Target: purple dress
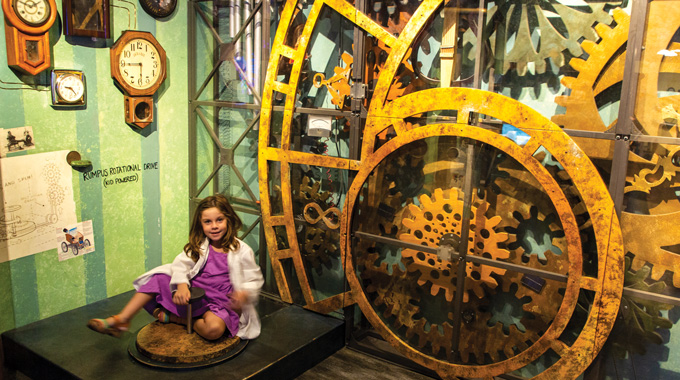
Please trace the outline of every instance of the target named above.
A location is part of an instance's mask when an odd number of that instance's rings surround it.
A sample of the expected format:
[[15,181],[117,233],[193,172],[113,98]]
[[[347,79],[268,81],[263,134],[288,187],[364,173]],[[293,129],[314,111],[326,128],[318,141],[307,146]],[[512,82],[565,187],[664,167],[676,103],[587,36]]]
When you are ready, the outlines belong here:
[[[229,295],[234,291],[230,279],[227,254],[214,251],[213,247],[209,246],[208,258],[204,267],[190,282],[191,286],[203,288],[206,292],[204,299],[192,303],[192,317],[200,317],[207,311],[211,311],[225,322],[226,327],[232,336],[237,336],[239,325],[239,315],[232,310]],[[150,301],[143,307],[151,314],[154,309],[160,306],[172,313],[185,319],[187,311],[186,306],[177,305],[172,302],[172,294],[170,286],[170,276],[163,274],[154,274],[148,282],[140,287],[138,292],[156,294],[155,300]]]

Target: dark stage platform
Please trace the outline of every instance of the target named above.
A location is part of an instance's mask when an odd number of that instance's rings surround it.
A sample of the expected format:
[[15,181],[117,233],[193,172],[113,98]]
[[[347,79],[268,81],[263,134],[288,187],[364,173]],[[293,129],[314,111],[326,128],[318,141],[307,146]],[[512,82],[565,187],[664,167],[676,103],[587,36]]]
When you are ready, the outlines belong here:
[[153,321],[152,317],[142,310],[132,322],[131,332],[118,339],[96,333],[85,327],[90,318],[109,316],[117,312],[131,298],[132,292],[123,294],[21,327],[2,334],[2,342],[6,366],[12,371],[18,371],[34,379],[126,379],[155,378],[190,379],[198,378],[215,379],[287,379],[294,378],[332,354],[344,346],[344,321],[322,315],[262,297],[258,306],[262,324],[262,332],[260,337],[249,342],[239,355],[222,363],[201,369],[177,370],[158,369],[139,363],[128,354],[128,346],[136,331]]

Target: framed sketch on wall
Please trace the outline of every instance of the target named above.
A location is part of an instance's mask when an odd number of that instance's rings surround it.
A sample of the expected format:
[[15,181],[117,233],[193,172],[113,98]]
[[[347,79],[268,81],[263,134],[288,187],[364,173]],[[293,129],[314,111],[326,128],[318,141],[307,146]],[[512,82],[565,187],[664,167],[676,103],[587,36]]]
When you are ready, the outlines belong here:
[[107,39],[111,37],[111,27],[109,0],[63,0],[63,5],[62,9],[63,13],[64,34],[70,36],[86,37],[105,38]]

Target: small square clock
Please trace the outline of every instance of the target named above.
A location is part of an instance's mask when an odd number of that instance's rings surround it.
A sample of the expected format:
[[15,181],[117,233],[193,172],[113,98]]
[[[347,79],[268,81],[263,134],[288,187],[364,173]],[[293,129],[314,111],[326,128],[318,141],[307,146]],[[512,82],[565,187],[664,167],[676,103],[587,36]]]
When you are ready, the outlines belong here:
[[51,85],[52,105],[58,107],[80,107],[86,105],[86,90],[85,77],[83,71],[73,70],[52,70],[51,77]]
[[63,14],[64,34],[70,36],[88,37],[103,38],[107,39],[111,38],[111,27],[109,0],[63,0],[62,7]]

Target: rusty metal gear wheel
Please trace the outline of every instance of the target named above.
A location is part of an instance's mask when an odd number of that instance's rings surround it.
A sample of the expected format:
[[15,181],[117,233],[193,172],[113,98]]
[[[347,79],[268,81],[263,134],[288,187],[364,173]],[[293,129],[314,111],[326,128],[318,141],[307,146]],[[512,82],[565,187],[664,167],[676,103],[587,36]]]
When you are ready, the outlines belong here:
[[[614,320],[621,294],[623,261],[619,226],[607,191],[588,158],[559,128],[526,106],[500,95],[477,90],[454,88],[433,89],[392,97],[400,85],[395,79],[419,32],[442,5],[443,1],[425,0],[417,4],[397,36],[346,1],[317,0],[304,12],[305,22],[294,27],[292,20],[302,12],[294,1],[287,2],[281,14],[280,28],[273,44],[260,116],[259,165],[262,212],[270,258],[282,299],[291,302],[291,277],[284,270],[291,262],[307,308],[326,313],[356,301],[370,324],[400,352],[422,365],[437,371],[443,378],[468,377],[488,378],[526,367],[550,352],[554,359],[538,376],[544,378],[577,378],[600,349]],[[380,232],[380,224],[369,217],[384,212],[392,218],[381,224],[385,235],[403,244],[395,235],[397,213],[412,201],[411,197],[456,186],[437,182],[446,178],[444,170],[414,187],[415,193],[384,192],[385,171],[380,165],[387,156],[410,145],[444,136],[463,141],[467,146],[486,145],[509,156],[529,172],[557,210],[567,245],[563,253],[565,272],[552,273],[550,267],[545,273],[563,292],[561,303],[542,326],[523,323],[525,331],[502,327],[493,318],[481,319],[482,334],[495,331],[481,347],[486,356],[482,365],[465,363],[462,353],[468,351],[467,361],[480,363],[478,350],[460,344],[480,344],[478,340],[467,340],[462,325],[451,322],[461,319],[461,315],[422,316],[432,293],[419,294],[418,278],[399,263],[389,263],[371,250],[372,245],[351,236],[363,231]],[[303,67],[307,61],[311,37],[323,8],[342,16],[389,48],[370,100],[358,157],[354,159],[325,156],[297,150],[292,146],[293,120]],[[344,170],[356,173],[345,199],[340,219],[341,259],[351,291],[319,300],[313,291],[297,237],[293,210],[291,169],[292,165],[311,165]],[[558,182],[535,155],[543,147],[565,170],[580,193],[585,208],[592,221],[599,265],[595,273],[584,272],[580,232],[572,206]],[[474,114],[483,114],[518,128],[529,136],[522,146],[492,131],[474,126]],[[571,340],[561,339],[569,323],[581,291],[592,295],[593,303],[586,318]],[[485,296],[509,293],[524,309],[527,300],[513,280],[507,291],[480,283]],[[424,113],[446,111],[455,124],[415,123]],[[477,213],[492,222],[498,207],[485,199],[477,204]],[[389,205],[360,215],[355,206],[361,207],[362,197],[374,199],[368,205]],[[487,258],[486,265],[495,268],[512,259],[496,260],[472,254],[469,260]],[[508,272],[488,274],[501,286]],[[472,228],[475,238],[482,233],[471,223],[462,223],[467,234]],[[290,73],[279,72],[279,62],[289,62]],[[277,246],[277,231],[281,232],[289,244]],[[465,288],[466,264],[457,280]],[[403,315],[390,305],[402,305],[406,309]],[[422,167],[423,173],[435,173],[437,169]],[[460,296],[462,306],[462,292],[455,288],[454,299]],[[476,296],[468,298],[468,306],[477,302]],[[531,269],[532,261],[521,264]]]
[[[460,239],[463,228],[462,222],[464,212],[462,199],[459,198],[457,189],[435,189],[432,197],[420,195],[420,206],[410,205],[408,209],[410,215],[402,220],[403,225],[409,230],[399,235],[400,240],[426,246],[437,247],[443,238],[450,236],[454,239]],[[442,260],[433,254],[405,248],[401,254],[410,263],[407,267],[410,273],[416,271],[420,274],[418,284],[423,285],[428,282],[432,283],[431,290],[432,295],[436,295],[440,290],[444,290],[447,301],[452,301],[455,290],[455,281],[456,263]],[[474,216],[472,224],[467,226],[470,231],[469,238],[471,245],[469,254],[482,256],[487,255],[494,259],[507,259],[510,253],[505,249],[499,248],[499,244],[507,240],[507,233],[499,232],[495,228],[500,222],[501,217],[486,218],[485,214],[488,204],[483,203],[476,207],[472,206],[471,212]],[[493,289],[499,286],[493,274],[502,276],[507,272],[503,269],[477,265],[469,262],[466,266],[465,288],[471,290],[479,299],[484,296],[483,284]],[[464,292],[463,301],[468,302],[469,292]]]
[[[530,142],[521,146],[500,135],[465,124],[445,124],[425,125],[409,130],[401,130],[399,134],[365,159],[348,194],[348,205],[353,206],[358,192],[365,192],[390,155],[399,156],[401,148],[415,142],[444,136],[464,139],[490,145],[517,161],[536,179],[559,212],[559,221],[568,242],[563,254],[566,260],[557,260],[548,252],[545,257],[554,264],[549,266],[533,258],[523,265],[563,275],[569,274],[566,285],[548,279],[541,291],[547,294],[543,297],[512,285],[505,290],[522,302],[522,308],[532,309],[538,302],[560,300],[561,304],[550,306],[554,315],[546,315],[546,319],[524,319],[526,331],[521,331],[515,326],[504,329],[502,324],[479,323],[484,328],[475,335],[487,336],[489,341],[479,342],[460,325],[437,324],[437,330],[427,326],[428,320],[415,315],[413,328],[402,332],[385,323],[383,317],[377,317],[375,306],[364,297],[360,280],[353,265],[346,268],[346,274],[360,307],[373,326],[402,353],[422,364],[435,369],[444,377],[455,376],[488,377],[521,368],[535,360],[549,349],[558,353],[559,359],[538,377],[551,378],[558,376],[569,378],[576,377],[590,361],[575,359],[583,352],[595,353],[605,341],[599,332],[611,328],[617,311],[621,288],[622,264],[620,232],[607,191],[598,176],[586,175],[585,171],[595,171],[594,167],[583,154],[573,154],[579,148],[555,126],[531,110],[502,96],[482,91],[457,88],[428,90],[417,93],[417,103],[414,97],[402,97],[388,104],[384,112],[392,116],[386,123],[397,123],[411,115],[436,109],[451,109],[468,112],[477,112],[503,119],[530,134]],[[583,274],[583,262],[579,226],[570,204],[557,181],[540,162],[536,153],[542,147],[551,152],[555,160],[563,166],[579,190],[596,232],[599,247],[598,262],[607,262],[606,268],[601,267],[595,276]],[[401,221],[409,233],[400,235],[400,239],[423,245],[439,240],[440,235],[434,231],[438,214],[451,210],[451,218],[440,217],[439,225],[444,224],[454,235],[455,211],[458,196],[436,189],[432,196],[420,197],[421,206],[411,205]],[[431,294],[440,293],[442,289],[456,289],[448,284],[452,281],[437,282],[441,277],[438,273],[451,269],[445,262],[403,249],[402,256],[420,266],[418,283],[432,284]],[[596,294],[595,306],[575,341],[567,343],[558,339],[566,327],[582,290]],[[503,283],[522,283],[523,278],[513,279],[507,272],[497,271],[488,278],[499,277]],[[487,205],[479,201],[473,214],[473,220],[481,215],[489,222],[495,219],[486,215]],[[440,350],[450,348],[442,343],[457,333],[459,343],[443,356]],[[361,249],[351,248],[352,260],[360,260]],[[351,220],[353,207],[345,207],[343,217]],[[483,365],[464,364],[473,359],[478,362],[486,354],[492,359],[482,359]],[[494,286],[480,282],[482,287],[493,294]],[[361,231],[345,229],[343,224],[342,237],[352,231],[356,234]],[[504,243],[508,238],[499,233],[497,243]],[[470,286],[471,298],[476,286],[473,281]],[[423,349],[428,342],[435,351]],[[478,232],[475,227],[469,236],[476,236]],[[422,309],[421,300],[412,304]],[[577,162],[571,161],[574,156],[582,158]],[[504,114],[507,109],[520,110]]]

